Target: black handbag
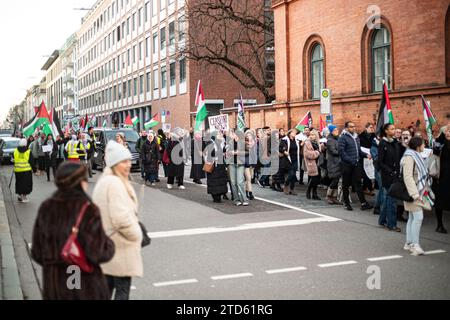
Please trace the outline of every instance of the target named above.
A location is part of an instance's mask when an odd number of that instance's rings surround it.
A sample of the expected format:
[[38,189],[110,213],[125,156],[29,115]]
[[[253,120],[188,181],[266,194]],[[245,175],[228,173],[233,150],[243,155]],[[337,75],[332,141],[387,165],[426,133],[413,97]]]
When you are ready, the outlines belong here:
[[151,243],[151,239],[148,235],[148,232],[146,228],[143,224],[144,223],[139,222],[139,224],[143,234],[143,238],[141,246],[144,247],[149,246]]
[[403,179],[403,173],[398,180],[397,180],[393,183],[388,191],[388,195],[393,198],[399,200],[407,202],[414,202],[414,200],[409,194]]

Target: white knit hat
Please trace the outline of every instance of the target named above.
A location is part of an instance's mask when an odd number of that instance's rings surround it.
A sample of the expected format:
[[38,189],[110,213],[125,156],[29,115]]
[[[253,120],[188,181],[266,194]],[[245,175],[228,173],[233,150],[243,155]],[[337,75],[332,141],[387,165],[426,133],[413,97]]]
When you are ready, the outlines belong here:
[[107,144],[107,145],[105,153],[105,158],[106,166],[110,168],[112,168],[121,162],[127,160],[132,160],[132,154],[127,148],[120,144],[112,140]]
[[19,142],[19,147],[26,147],[27,145],[27,140],[25,139],[21,139]]

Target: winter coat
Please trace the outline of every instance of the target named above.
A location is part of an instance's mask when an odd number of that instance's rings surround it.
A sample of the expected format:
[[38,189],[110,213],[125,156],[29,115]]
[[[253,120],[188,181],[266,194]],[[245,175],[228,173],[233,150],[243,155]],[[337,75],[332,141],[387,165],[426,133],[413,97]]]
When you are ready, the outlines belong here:
[[369,149],[371,148],[373,139],[375,139],[376,135],[373,133],[369,134],[365,129],[359,136],[360,143],[361,147],[363,147]]
[[107,262],[114,256],[114,242],[108,238],[103,228],[99,208],[93,204],[89,206],[81,223],[79,231],[78,240],[89,262],[94,268],[93,273],[85,273],[81,270],[81,289],[71,290],[67,287],[68,279],[74,275],[67,272],[69,266],[61,259],[61,252],[75,224],[82,207],[88,199],[82,190],[58,191],[49,199],[42,203],[39,209],[33,232],[31,254],[33,259],[42,266],[43,296],[44,300],[110,300],[110,294],[106,279],[101,269],[100,264]]
[[433,183],[433,191],[435,194],[435,207],[445,210],[450,211],[450,141],[446,140],[444,135],[442,134],[435,142],[440,143],[441,147],[437,151],[437,155],[439,155],[440,163],[440,170],[439,179],[435,179],[435,183]]
[[[297,155],[295,159],[291,159],[290,155],[289,157],[289,161],[290,159],[291,163],[296,161],[299,165],[300,163],[301,158],[300,156],[301,148],[299,140],[298,141],[295,137],[294,139],[297,146]],[[290,153],[291,145],[291,140],[287,136],[282,140],[286,143],[287,147],[287,152]]]
[[400,172],[400,162],[401,158],[400,153],[400,147],[398,143],[395,139],[389,142],[385,137],[380,142],[378,148],[378,157],[377,164],[380,171],[382,182],[382,186],[387,189],[399,178]]
[[307,174],[311,177],[317,176],[319,175],[319,171],[317,163],[317,161],[320,155],[320,151],[314,149],[312,142],[309,139],[305,141],[304,148],[304,152],[303,150]]
[[[52,153],[45,153],[45,167],[55,167],[57,166],[57,162],[59,149],[58,145],[54,140],[53,142],[53,146]],[[48,141],[47,143],[46,141],[44,145],[48,145]]]
[[427,210],[431,210],[431,208],[427,202],[419,202],[419,191],[417,186],[418,178],[418,170],[414,160],[411,156],[406,156],[403,161],[402,168],[404,182],[407,189],[408,193],[414,200],[414,202],[404,202],[405,211],[411,212],[415,212],[423,209]]
[[327,139],[327,165],[328,177],[332,179],[342,177],[341,161],[341,157],[339,153],[338,141],[338,137],[336,137],[331,134],[330,134]]
[[344,130],[343,134],[341,136],[338,141],[339,151],[341,158],[342,163],[345,164],[356,167],[358,164],[360,159],[367,157],[367,154],[361,151],[360,142],[358,136],[355,134],[352,135],[348,132]]
[[140,155],[142,151],[142,149],[144,145],[148,139],[147,137],[141,137],[137,140],[136,145],[135,149]]
[[[29,171],[25,172],[16,172],[15,175],[15,193],[18,195],[28,195],[32,193],[33,189],[33,176],[32,171]],[[30,154],[29,163],[32,168],[34,165],[34,158],[31,152]],[[27,152],[28,148],[26,147],[18,147],[17,150],[21,153]]]
[[[223,153],[215,152],[215,147],[218,151],[220,148],[220,141],[215,142],[209,141],[205,147],[206,155],[206,159],[208,163],[214,163],[215,167],[212,173],[206,173],[207,181],[207,193],[213,195],[220,195],[228,193],[228,175],[226,169],[226,165],[224,164]],[[218,158],[221,157],[221,159]]]
[[129,183],[114,175],[110,168],[105,168],[102,176],[95,187],[93,194],[93,202],[100,208],[103,226],[106,233],[114,242],[116,249],[113,259],[107,263],[101,266],[104,274],[117,277],[143,277],[143,263],[141,253],[141,246],[143,234],[138,222],[138,204],[136,194],[133,188]]
[[287,175],[292,165],[289,159],[289,156],[287,156],[283,153],[287,152],[288,148],[287,142],[283,140],[281,140],[279,146],[279,168],[278,172],[274,175],[272,177],[272,182],[278,184],[284,184],[285,182],[286,175]]
[[[191,156],[192,164],[191,168],[190,177],[192,179],[198,180],[205,179],[206,176],[204,171],[203,170],[203,163],[204,165],[203,157],[203,153],[204,145],[202,140],[197,141],[193,138],[191,141]],[[198,162],[200,163],[195,163]]]
[[42,147],[44,143],[45,142],[41,139],[43,138],[38,138],[33,145],[33,149],[32,151],[36,158],[37,157],[44,157],[45,155],[43,151]]
[[[170,164],[168,166],[167,171],[168,177],[184,177],[185,169],[185,164],[183,159],[184,151],[181,142],[172,140],[168,142],[167,151],[169,155],[170,160]],[[172,151],[177,150],[174,152]]]
[[154,139],[151,143],[148,139],[142,144],[141,149],[141,157],[142,163],[144,167],[144,171],[147,173],[158,173],[159,169],[159,161],[161,161],[161,156],[159,148],[159,146]]

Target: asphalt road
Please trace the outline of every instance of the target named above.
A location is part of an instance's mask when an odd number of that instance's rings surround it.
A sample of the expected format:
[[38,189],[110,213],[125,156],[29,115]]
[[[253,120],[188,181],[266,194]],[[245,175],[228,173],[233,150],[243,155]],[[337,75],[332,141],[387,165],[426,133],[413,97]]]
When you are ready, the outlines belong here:
[[[140,216],[153,238],[152,246],[144,249],[145,278],[133,280],[132,299],[141,300],[208,300],[253,299],[257,300],[280,299],[450,299],[450,236],[435,233],[435,217],[426,213],[421,236],[421,245],[429,254],[418,257],[411,256],[403,248],[405,234],[386,231],[377,226],[377,217],[370,212],[348,212],[339,206],[329,206],[323,201],[309,201],[305,199],[304,188],[298,188],[299,196],[290,196],[254,186],[254,192],[259,200],[252,201],[248,208],[236,207],[229,201],[215,205],[203,187],[186,182],[187,190],[166,190],[164,180],[156,187],[144,187],[138,173],[133,175],[133,182],[140,200]],[[33,225],[39,205],[55,190],[54,184],[46,182],[46,177],[34,177],[34,191],[28,204],[13,202],[25,241],[30,244]],[[2,174],[9,177],[11,167],[2,167]],[[99,172],[90,185],[92,189]],[[400,228],[405,229],[405,223],[399,223]],[[39,267],[34,265],[39,275]]]

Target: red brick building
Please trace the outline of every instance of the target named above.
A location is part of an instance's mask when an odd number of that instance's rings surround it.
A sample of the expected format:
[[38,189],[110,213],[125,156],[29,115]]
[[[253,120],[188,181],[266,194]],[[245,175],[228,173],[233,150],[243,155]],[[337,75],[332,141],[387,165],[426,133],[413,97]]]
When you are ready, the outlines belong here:
[[440,126],[450,121],[450,0],[395,0],[350,0],[272,0],[275,19],[276,102],[272,105],[249,109],[247,113],[251,127],[258,127],[266,124],[275,127],[293,127],[308,110],[313,111],[314,125],[318,125],[320,110],[320,88],[332,89],[334,124],[342,125],[347,120],[354,120],[360,128],[368,121],[376,122],[381,96],[381,88],[383,79],[388,83],[396,126],[406,127],[420,120],[423,131],[423,116],[420,95],[424,95],[429,102]]

